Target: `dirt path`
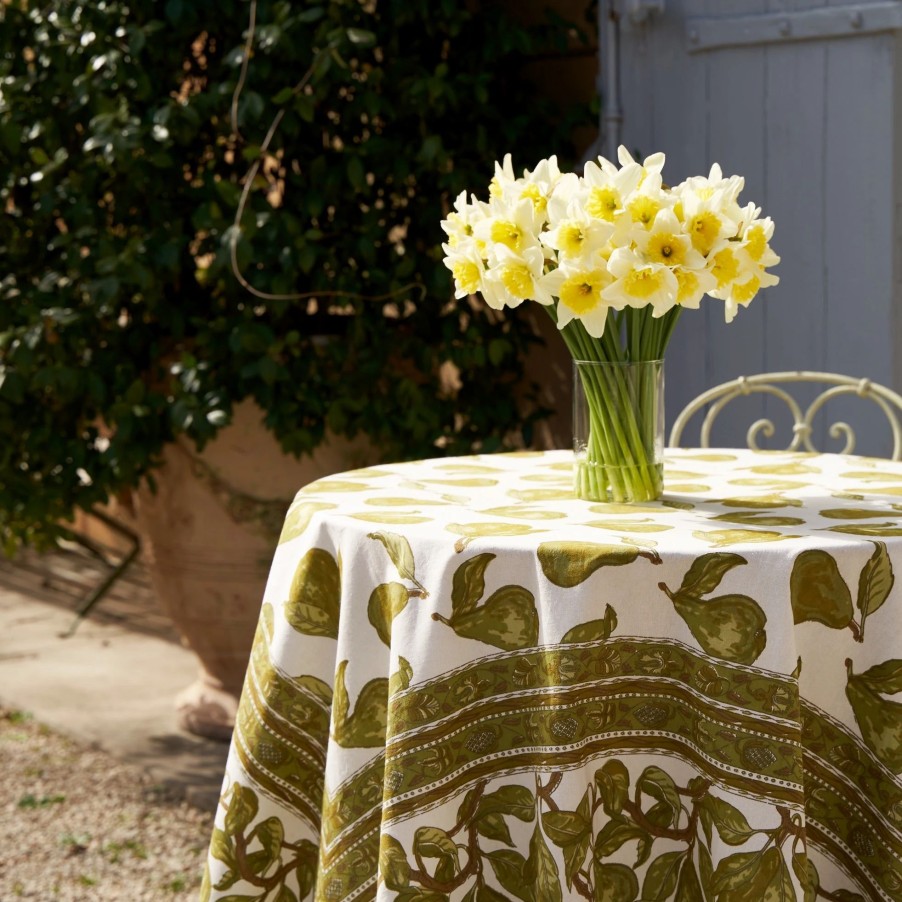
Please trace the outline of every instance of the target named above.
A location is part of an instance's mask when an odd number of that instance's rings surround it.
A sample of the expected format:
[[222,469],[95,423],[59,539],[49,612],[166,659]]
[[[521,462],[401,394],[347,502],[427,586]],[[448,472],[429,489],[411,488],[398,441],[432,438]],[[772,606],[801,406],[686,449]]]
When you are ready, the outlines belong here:
[[20,899],[47,902],[195,902],[212,825],[211,816],[170,798],[143,773],[97,750],[81,746],[41,726],[22,713],[0,709],[0,901],[13,902]]

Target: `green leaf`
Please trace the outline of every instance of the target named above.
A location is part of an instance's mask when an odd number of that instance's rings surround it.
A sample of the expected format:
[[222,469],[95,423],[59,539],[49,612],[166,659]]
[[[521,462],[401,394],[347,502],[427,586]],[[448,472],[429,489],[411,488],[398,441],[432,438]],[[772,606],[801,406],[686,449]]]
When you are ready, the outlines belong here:
[[413,674],[412,668],[408,661],[402,656],[399,656],[399,669],[390,677],[389,684],[389,694],[390,696],[409,688]]
[[736,853],[721,860],[713,875],[713,888],[719,899],[723,896],[731,902],[759,902],[763,899],[768,898],[767,891],[774,878],[778,877],[783,864],[780,852],[777,848],[770,848],[765,851],[745,852]]
[[747,564],[747,559],[738,554],[722,552],[715,552],[705,554],[695,559],[684,577],[679,591],[698,597],[708,594],[718,587],[725,574],[737,566]]
[[244,831],[257,815],[259,806],[257,796],[253,789],[234,783],[232,789],[228,807],[224,821],[224,827],[226,835],[233,836]]
[[454,615],[464,614],[476,608],[484,593],[485,587],[484,575],[488,565],[496,556],[491,553],[483,553],[463,562],[455,571],[453,576],[451,597],[452,603],[452,611]]
[[497,813],[491,813],[478,817],[475,822],[477,833],[490,839],[502,842],[509,846],[513,844],[508,826],[501,814]]
[[608,640],[617,626],[617,616],[613,608],[607,603],[605,610],[605,615],[603,619],[590,621],[573,627],[562,638],[562,643],[577,643]]
[[233,842],[230,836],[224,831],[218,828],[214,828],[212,835],[210,849],[210,853],[212,857],[226,864],[230,869],[237,870],[237,863],[234,852]]
[[591,832],[591,823],[582,815],[576,812],[568,811],[553,810],[542,813],[542,826],[549,838],[555,845],[561,847],[577,842]]
[[605,824],[596,837],[595,850],[595,860],[600,860],[613,854],[626,843],[635,840],[641,840],[647,837],[649,833],[630,821],[622,821],[610,820]]
[[674,902],[706,902],[694,863],[690,855],[686,855],[681,869]]
[[674,851],[664,853],[652,861],[646,873],[642,888],[642,896],[643,902],[662,902],[672,895],[676,887],[682,861],[688,854],[684,851]]
[[368,538],[380,541],[385,547],[390,559],[397,569],[400,576],[404,579],[416,582],[414,557],[409,542],[404,536],[392,533],[378,532],[368,534]]
[[863,634],[865,620],[882,606],[891,592],[894,582],[894,575],[891,560],[884,542],[874,542],[875,550],[862,569],[859,578],[857,600],[857,606],[861,614],[860,627]]
[[397,839],[389,834],[382,834],[379,855],[379,871],[386,887],[391,890],[401,890],[408,886],[410,881],[410,867],[403,847]]
[[602,768],[595,772],[595,782],[602,800],[605,813],[610,817],[619,816],[628,797],[630,782],[628,770],[621,761],[615,759],[605,763]]
[[[513,850],[498,850],[484,854],[489,861],[496,878],[503,888],[524,902],[540,902],[540,897],[536,897],[532,886],[528,883],[525,874],[527,860],[519,853]],[[508,902],[504,897],[499,895],[499,899]]]
[[594,902],[634,902],[638,895],[639,889],[637,877],[632,869],[622,864],[605,864],[596,860],[593,867],[594,883]]
[[376,42],[376,36],[372,31],[356,28],[350,28],[345,31],[350,42],[362,48],[373,46]]
[[637,782],[637,788],[642,792],[654,798],[668,807],[671,813],[669,820],[664,826],[668,823],[676,825],[682,808],[680,798],[673,779],[664,771],[660,768],[655,766],[649,766],[642,773]]
[[526,822],[532,821],[535,816],[535,796],[526,786],[509,785],[501,787],[497,790],[482,797],[477,808],[477,817],[480,818],[488,814],[497,813],[504,815],[510,815]]
[[279,860],[284,839],[284,828],[278,817],[272,816],[263,821],[254,828],[249,839],[256,838],[262,845],[268,863]]
[[744,814],[724,800],[708,794],[699,803],[700,814],[705,825],[706,834],[710,845],[711,837],[706,818],[710,818],[710,822],[717,830],[719,836],[724,843],[737,846],[742,845],[750,839],[754,833]]
[[334,557],[326,550],[315,548],[308,551],[301,560],[295,572],[284,608],[286,619],[293,628],[308,635],[337,638],[341,591],[338,565]]
[[792,855],[792,868],[802,888],[804,893],[802,902],[816,902],[819,885],[819,877],[816,868],[804,852],[798,852]]
[[458,850],[455,843],[445,831],[434,827],[421,827],[416,830],[414,838],[414,851],[421,857],[428,858],[451,859],[457,866],[458,862]]
[[572,889],[572,885],[574,880],[585,863],[591,840],[591,833],[588,833],[575,842],[567,845],[562,848],[565,866],[565,876],[568,889]]
[[532,887],[535,898],[544,902],[562,902],[562,891],[557,864],[549,849],[539,824],[537,823],[530,842],[528,859],[524,868],[524,880]]
[[365,171],[361,160],[359,156],[354,155],[349,158],[346,169],[349,182],[354,189],[359,192],[363,192],[367,189]]

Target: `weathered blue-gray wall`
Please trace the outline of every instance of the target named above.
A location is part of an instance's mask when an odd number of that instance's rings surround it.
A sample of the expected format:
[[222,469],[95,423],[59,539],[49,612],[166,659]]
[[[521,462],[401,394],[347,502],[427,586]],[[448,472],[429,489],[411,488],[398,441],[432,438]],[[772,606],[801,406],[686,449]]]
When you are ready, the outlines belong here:
[[[665,9],[637,25],[624,15],[621,22],[621,94],[624,112],[622,143],[643,155],[660,149],[666,153],[665,179],[672,185],[719,162],[726,174],[743,174],[747,184],[739,202],[755,201],[777,222],[773,244],[783,261],[774,271],[782,283],[761,293],[729,326],[723,322],[722,303],[705,299],[703,310],[685,312],[667,355],[668,416],[671,421],[684,403],[708,387],[739,375],[778,370],[825,370],[867,377],[902,390],[899,307],[902,300],[902,194],[898,180],[902,170],[902,2],[853,3],[818,0],[666,0]],[[860,451],[882,454],[889,449],[882,421],[876,414],[860,426]],[[749,408],[726,419],[715,436],[719,444],[743,444]],[[751,411],[756,417],[766,410],[762,400]]]

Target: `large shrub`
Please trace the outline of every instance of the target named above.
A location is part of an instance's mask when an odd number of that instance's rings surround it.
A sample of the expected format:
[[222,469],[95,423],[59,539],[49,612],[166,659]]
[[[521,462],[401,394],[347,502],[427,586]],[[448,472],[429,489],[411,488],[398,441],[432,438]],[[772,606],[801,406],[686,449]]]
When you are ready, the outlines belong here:
[[[347,436],[365,432],[388,459],[497,449],[528,433],[539,410],[523,405],[521,355],[531,335],[512,317],[499,318],[471,299],[454,300],[441,258],[439,222],[458,191],[485,183],[494,160],[511,150],[519,167],[556,151],[566,157],[573,122],[586,111],[552,107],[520,73],[532,55],[573,41],[573,31],[553,17],[540,27],[519,26],[495,3],[463,4],[453,0],[333,0],[327,3],[260,2],[247,70],[242,74],[250,6],[237,0],[8,0],[0,6],[0,250],[0,539],[6,544],[51,539],[74,507],[89,508],[152,469],[163,444],[182,432],[201,446],[228,420],[233,403],[254,397],[286,451],[300,455],[316,447],[327,430]],[[244,178],[255,159],[259,164],[239,230],[233,226]],[[233,240],[240,271],[257,290],[291,299],[263,299],[238,283],[229,260]],[[279,129],[261,156],[264,135],[281,110]],[[238,79],[237,134],[230,117]]]

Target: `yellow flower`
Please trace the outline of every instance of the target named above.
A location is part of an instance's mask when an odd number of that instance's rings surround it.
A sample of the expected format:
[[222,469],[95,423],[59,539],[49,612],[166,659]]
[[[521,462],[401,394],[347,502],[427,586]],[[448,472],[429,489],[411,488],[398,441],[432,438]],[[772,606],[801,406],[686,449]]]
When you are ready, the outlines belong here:
[[605,268],[569,268],[564,266],[546,275],[542,280],[543,288],[560,299],[557,308],[558,328],[562,329],[573,319],[581,320],[587,331],[592,337],[601,337],[605,327],[609,305],[603,300],[603,291],[612,279]]
[[636,244],[648,263],[693,269],[702,269],[705,265],[705,259],[698,251],[694,249],[690,240],[683,231],[679,221],[671,209],[662,209],[656,216],[649,230],[636,235]]
[[504,244],[495,247],[490,258],[490,265],[483,275],[482,294],[487,304],[494,309],[519,306],[524,300],[534,300],[544,304],[552,304],[554,300],[540,282],[544,265],[544,255],[540,249],[534,247],[525,249],[521,254],[514,253]]
[[637,308],[648,306],[653,307],[652,316],[658,317],[675,305],[678,292],[678,283],[676,277],[669,267],[660,264],[648,263],[638,252],[625,248],[618,248],[612,253],[608,263],[608,269],[614,280],[610,286],[603,291],[603,299],[618,310],[627,306]]

